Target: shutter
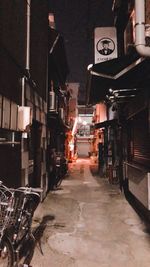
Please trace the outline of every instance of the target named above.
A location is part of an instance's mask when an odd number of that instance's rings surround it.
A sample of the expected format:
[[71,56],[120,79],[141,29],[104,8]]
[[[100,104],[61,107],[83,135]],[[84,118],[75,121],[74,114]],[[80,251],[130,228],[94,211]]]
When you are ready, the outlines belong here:
[[134,117],[133,122],[133,160],[141,164],[143,164],[147,167],[149,167],[150,165],[150,136],[148,124],[148,109],[145,109],[145,110],[139,113]]

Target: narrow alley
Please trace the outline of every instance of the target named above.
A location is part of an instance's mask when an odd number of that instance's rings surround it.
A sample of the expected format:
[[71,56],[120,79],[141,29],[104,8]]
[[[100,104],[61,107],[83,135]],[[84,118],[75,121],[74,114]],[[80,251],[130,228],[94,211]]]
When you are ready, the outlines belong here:
[[150,0],[95,0],[69,1],[43,0],[6,0],[0,2],[0,166],[0,267],[149,267],[150,263]]
[[150,238],[145,224],[126,200],[124,194],[120,192],[118,185],[110,185],[107,178],[101,178],[93,172],[94,167],[90,159],[78,159],[75,163],[71,163],[69,167],[69,174],[63,181],[59,189],[49,193],[44,201],[39,206],[35,213],[33,227],[40,229],[40,240],[36,247],[33,259],[30,265],[38,267],[91,267],[142,267],[148,267],[150,260]]

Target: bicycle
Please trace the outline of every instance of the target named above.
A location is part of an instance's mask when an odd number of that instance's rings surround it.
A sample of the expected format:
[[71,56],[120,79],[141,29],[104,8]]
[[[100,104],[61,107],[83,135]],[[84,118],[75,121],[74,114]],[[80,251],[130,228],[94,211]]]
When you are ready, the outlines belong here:
[[62,182],[62,181],[67,173],[68,172],[68,168],[67,161],[64,156],[60,153],[57,153],[56,158],[55,172],[54,179],[54,183],[53,187],[54,189],[58,189],[60,186]]
[[63,178],[62,171],[61,160],[61,156],[58,154],[56,157],[56,162],[55,177],[55,186],[54,184],[55,188],[57,188],[61,185]]
[[31,224],[32,226],[32,220],[34,212],[38,205],[40,201],[40,197],[39,193],[43,190],[29,187],[21,187],[16,189],[12,189],[8,188],[0,181],[0,267],[14,267],[29,266],[33,256],[35,244],[35,239],[32,233]]

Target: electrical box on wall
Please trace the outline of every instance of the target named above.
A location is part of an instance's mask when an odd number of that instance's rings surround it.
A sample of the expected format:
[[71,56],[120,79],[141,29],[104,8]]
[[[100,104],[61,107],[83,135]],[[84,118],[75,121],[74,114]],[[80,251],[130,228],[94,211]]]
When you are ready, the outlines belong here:
[[32,121],[31,114],[31,107],[25,106],[18,106],[18,130],[22,131],[26,131],[27,130],[27,126],[29,126],[30,125]]
[[51,112],[52,111],[56,111],[56,97],[55,92],[51,91],[49,93],[49,111]]

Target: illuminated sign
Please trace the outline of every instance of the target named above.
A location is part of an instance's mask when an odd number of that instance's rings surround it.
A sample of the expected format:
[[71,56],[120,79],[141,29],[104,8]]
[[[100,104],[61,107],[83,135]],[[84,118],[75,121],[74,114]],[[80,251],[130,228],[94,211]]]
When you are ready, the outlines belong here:
[[117,43],[116,32],[116,28],[114,27],[97,27],[99,28],[95,28],[94,49],[95,47],[95,63],[99,63],[108,60],[110,60],[117,57]]

